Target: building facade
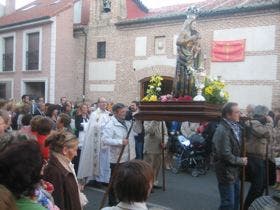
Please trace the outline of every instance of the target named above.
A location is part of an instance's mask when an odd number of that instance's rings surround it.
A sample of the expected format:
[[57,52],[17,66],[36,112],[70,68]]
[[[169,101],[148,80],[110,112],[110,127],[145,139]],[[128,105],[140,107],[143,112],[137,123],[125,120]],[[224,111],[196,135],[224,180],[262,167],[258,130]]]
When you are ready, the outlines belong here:
[[[172,81],[175,73],[177,48],[176,41],[186,17],[185,11],[190,5],[185,4],[149,10],[138,0],[119,0],[111,1],[110,9],[106,11],[106,5],[102,0],[91,1],[91,14],[88,35],[88,43],[86,94],[88,99],[95,100],[100,96],[105,96],[113,100],[127,103],[133,100],[138,100],[143,97],[149,77],[157,73],[165,78],[163,93],[170,93],[172,89]],[[279,0],[267,1],[205,1],[195,4],[200,10],[200,15],[197,21],[196,29],[201,33],[202,50],[204,55],[204,65],[209,75],[214,77],[219,76],[226,81],[231,101],[237,101],[244,108],[248,104],[262,104],[272,108],[280,107],[279,101],[280,97],[280,64],[279,60],[280,48],[280,20]],[[226,41],[246,39],[245,59],[241,62],[211,62],[211,49],[213,41]]]
[[[47,102],[58,102],[61,96],[66,96],[72,101],[80,100],[84,97],[89,101],[94,102],[102,95],[115,102],[128,103],[133,100],[140,100],[144,95],[149,77],[157,73],[164,77],[162,94],[171,93],[175,74],[177,50],[176,41],[186,18],[186,10],[191,4],[185,4],[155,9],[149,9],[139,0],[37,0],[16,11],[11,10],[12,0],[9,5],[8,13],[0,19],[0,85],[0,98],[12,98],[19,99],[24,93],[36,96],[44,96]],[[262,104],[272,108],[280,108],[280,63],[279,59],[280,49],[280,0],[240,0],[236,1],[218,0],[196,2],[196,7],[200,9],[200,14],[197,20],[196,29],[201,35],[202,48],[205,69],[209,75],[215,77],[220,76],[226,81],[231,101],[237,101],[243,109],[247,104]],[[211,62],[211,52],[213,41],[227,41],[246,39],[245,57],[244,61],[236,62]]]
[[23,94],[27,94],[33,96],[34,98],[42,96],[47,101],[52,103],[58,102],[60,97],[65,96],[70,96],[74,100],[82,96],[82,84],[78,84],[83,73],[80,60],[83,56],[84,51],[83,44],[85,39],[74,37],[74,30],[83,30],[84,25],[88,23],[88,18],[83,15],[89,15],[82,12],[82,8],[86,6],[87,1],[83,1],[61,0],[37,0],[17,10],[12,11],[9,8],[9,13],[0,18],[0,54],[2,57],[0,59],[0,98],[8,99],[13,98],[19,100]]

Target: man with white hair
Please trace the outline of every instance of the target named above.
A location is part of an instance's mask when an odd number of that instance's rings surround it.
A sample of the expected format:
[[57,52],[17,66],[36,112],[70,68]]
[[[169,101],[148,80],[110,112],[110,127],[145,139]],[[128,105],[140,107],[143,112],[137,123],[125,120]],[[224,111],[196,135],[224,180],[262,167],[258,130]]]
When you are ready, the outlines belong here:
[[86,179],[86,182],[93,180],[103,183],[109,183],[110,175],[109,149],[109,148],[102,143],[101,138],[104,128],[111,119],[110,114],[106,109],[107,105],[107,100],[103,97],[98,98],[98,106],[97,110],[92,113],[89,120],[89,124],[87,129],[84,143],[81,155],[78,173],[78,179]]

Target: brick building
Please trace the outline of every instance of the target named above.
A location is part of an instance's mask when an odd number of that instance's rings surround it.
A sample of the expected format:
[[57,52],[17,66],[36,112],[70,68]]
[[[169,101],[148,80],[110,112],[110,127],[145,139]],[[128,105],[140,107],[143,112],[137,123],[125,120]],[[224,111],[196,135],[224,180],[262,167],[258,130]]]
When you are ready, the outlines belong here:
[[[91,15],[88,33],[88,40],[86,94],[90,100],[95,100],[101,95],[116,101],[128,102],[142,97],[149,77],[157,72],[165,78],[163,93],[171,92],[172,86],[172,80],[175,73],[176,57],[176,40],[186,17],[185,11],[190,5],[186,4],[148,10],[140,0],[113,0],[110,5],[103,4],[102,0],[91,1]],[[266,105],[272,108],[279,107],[280,91],[280,63],[279,59],[280,49],[280,0],[274,0],[235,0],[231,1],[225,0],[201,1],[195,5],[200,9],[201,13],[197,21],[197,30],[201,33],[205,67],[211,76],[221,76],[228,84],[227,88],[230,93],[230,100],[239,102],[242,108],[249,103]],[[211,46],[213,41],[239,40],[246,39],[245,59],[241,62],[211,62]]]
[[[0,94],[0,98],[12,98],[19,99],[22,94],[28,94],[45,97],[48,102],[58,102],[61,96],[66,96],[72,100],[81,100],[82,94],[90,101],[96,101],[99,96],[105,96],[115,101],[120,101],[125,103],[142,98],[150,76],[158,73],[164,77],[163,93],[171,93],[176,63],[176,40],[186,17],[185,11],[191,5],[185,4],[153,9],[149,9],[139,0],[37,0],[15,11],[13,0],[8,0],[9,6],[7,15],[0,18]],[[249,103],[266,105],[272,108],[279,107],[280,91],[280,63],[279,59],[280,49],[280,0],[208,0],[195,3],[201,12],[196,27],[201,34],[205,68],[211,76],[221,76],[227,82],[230,95],[230,100],[239,102],[242,108]],[[211,46],[213,41],[239,40],[246,39],[245,59],[241,62],[211,62]],[[28,52],[37,50],[38,54]]]
[[74,33],[78,32],[82,33],[89,20],[89,1],[85,0],[50,0],[37,0],[15,11],[15,0],[6,0],[6,15],[0,18],[0,98],[8,99],[13,98],[19,100],[23,94],[27,94],[38,97],[43,96],[45,100],[53,103],[59,101],[60,96],[70,96],[74,99],[82,94],[82,85],[77,82],[83,78],[83,64],[80,58],[83,58],[85,37],[74,37]]

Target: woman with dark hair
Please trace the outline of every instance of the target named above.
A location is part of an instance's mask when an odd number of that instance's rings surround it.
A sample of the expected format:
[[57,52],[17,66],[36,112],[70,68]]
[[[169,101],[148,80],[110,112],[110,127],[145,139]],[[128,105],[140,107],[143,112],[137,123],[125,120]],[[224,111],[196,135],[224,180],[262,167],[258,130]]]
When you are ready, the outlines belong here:
[[57,105],[51,104],[50,104],[47,109],[46,116],[51,120],[52,124],[52,128],[54,131],[56,127],[56,123],[58,114],[59,107]]
[[75,124],[76,130],[75,134],[78,138],[79,137],[79,133],[83,131],[85,131],[85,127],[84,124],[88,122],[89,118],[88,113],[88,106],[85,104],[81,104],[78,109],[77,112],[75,119]]
[[48,147],[45,146],[45,141],[49,134],[50,134],[52,127],[52,123],[50,119],[45,117],[44,117],[38,121],[37,131],[37,135],[36,135],[38,143],[39,143],[43,157],[46,160],[50,159],[49,158],[49,151]]
[[53,195],[55,203],[61,210],[81,210],[82,208],[87,202],[85,195],[81,193],[79,187],[73,165],[71,162],[73,158],[77,155],[78,141],[75,135],[68,132],[55,132],[46,139],[45,146],[49,146],[51,154],[49,162],[44,171],[44,180],[48,181],[54,185],[54,190]]
[[20,133],[28,135],[32,135],[31,129],[30,122],[32,118],[32,115],[30,114],[25,114],[22,118],[21,122],[22,124],[21,129],[19,131]]
[[80,161],[81,149],[84,143],[85,136],[88,123],[89,119],[88,110],[88,106],[85,104],[81,104],[78,109],[77,112],[77,114],[75,118],[75,127],[76,129],[75,134],[77,137],[79,141],[79,146],[77,154],[73,161],[75,168],[76,175],[78,173],[79,163]]
[[4,185],[8,189],[12,192],[16,200],[16,205],[19,210],[45,210],[45,208],[31,199],[35,194],[35,190],[39,184],[41,177],[41,170],[43,166],[43,159],[41,155],[39,146],[37,142],[33,141],[23,141],[11,145],[5,150],[0,154],[0,184]]
[[134,210],[148,210],[145,202],[148,198],[153,186],[154,178],[154,174],[151,165],[144,161],[140,160],[131,160],[133,161],[126,162],[120,165],[117,170],[115,175],[113,183],[116,195],[120,202],[117,206],[103,208],[103,210],[121,210],[125,209]]

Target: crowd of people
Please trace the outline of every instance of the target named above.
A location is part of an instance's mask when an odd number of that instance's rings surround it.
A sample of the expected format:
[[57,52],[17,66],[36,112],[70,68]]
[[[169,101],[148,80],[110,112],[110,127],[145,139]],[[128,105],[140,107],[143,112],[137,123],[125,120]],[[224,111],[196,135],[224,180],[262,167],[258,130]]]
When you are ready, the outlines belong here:
[[[246,166],[248,178],[251,184],[248,194],[245,201],[244,209],[262,209],[258,206],[264,203],[268,206],[279,206],[279,194],[271,197],[261,197],[268,184],[273,184],[276,191],[280,191],[280,170],[277,166],[280,161],[280,109],[273,113],[264,106],[248,105],[246,115],[241,114],[237,103],[228,103],[223,107],[221,120],[205,123],[147,121],[143,122],[133,118],[139,111],[137,101],[132,101],[128,107],[121,103],[109,104],[104,97],[100,97],[96,103],[92,104],[82,103],[73,105],[66,97],[62,97],[59,104],[45,103],[44,98],[40,97],[36,100],[30,100],[29,95],[24,95],[19,103],[11,101],[0,101],[0,209],[39,210],[43,209],[56,210],[81,210],[89,201],[83,193],[84,186],[89,185],[105,188],[111,182],[107,209],[147,209],[146,202],[150,193],[160,186],[158,179],[160,169],[163,164],[165,169],[169,169],[172,155],[170,149],[170,136],[179,134],[189,138],[193,135],[200,135],[206,139],[207,161],[214,165],[217,178],[221,201],[219,209],[224,210],[237,210],[240,205],[239,195],[240,191],[240,172],[242,167]],[[161,153],[166,152],[165,165],[162,161]]]
[[[158,182],[154,172],[154,168],[159,168],[160,160],[156,160],[153,156],[153,151],[149,154],[152,158],[144,163],[144,126],[142,122],[137,121],[133,124],[131,120],[138,110],[138,102],[133,101],[129,108],[122,103],[110,104],[101,96],[96,103],[91,105],[84,103],[74,106],[66,97],[62,97],[59,104],[44,103],[44,98],[40,97],[36,100],[30,100],[29,95],[23,95],[21,102],[5,101],[0,101],[0,168],[1,172],[0,179],[1,193],[5,194],[3,205],[2,209],[54,209],[77,210],[82,209],[87,204],[88,200],[82,192],[86,184],[96,184],[107,186],[115,171],[119,171],[117,167],[118,157],[123,146],[126,147],[119,162],[122,167],[126,167],[129,173],[137,173],[136,180],[131,182],[127,181],[128,187],[127,192],[137,180],[142,188],[142,194],[135,193],[134,197],[129,194],[115,195],[124,187],[116,182],[110,190],[109,197],[109,206],[125,205],[135,199],[135,205],[145,206],[145,201],[153,187],[154,180]],[[156,144],[154,151],[159,154],[163,145]],[[141,162],[129,162],[135,158]],[[152,177],[143,172],[141,168],[149,174],[153,173]],[[130,167],[134,167],[134,172],[129,172]],[[153,165],[153,169],[149,164]]]
[[[251,184],[244,203],[244,209],[256,210],[267,209],[280,209],[279,168],[277,170],[276,160],[280,155],[279,151],[280,147],[280,140],[279,136],[280,130],[280,110],[276,110],[276,113],[272,113],[267,107],[259,105],[257,106],[252,105],[248,106],[246,116],[241,114],[237,103],[228,103],[223,107],[222,114],[222,119],[217,128],[213,137],[213,151],[215,170],[218,182],[218,186],[221,201],[219,210],[238,210],[240,206],[240,178],[241,166],[246,167],[245,173],[247,180]],[[276,182],[275,187],[276,193],[271,197],[262,197],[266,188],[267,192],[270,184]]]

